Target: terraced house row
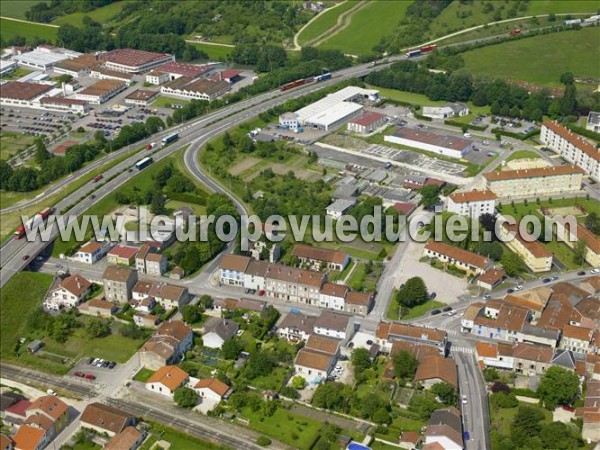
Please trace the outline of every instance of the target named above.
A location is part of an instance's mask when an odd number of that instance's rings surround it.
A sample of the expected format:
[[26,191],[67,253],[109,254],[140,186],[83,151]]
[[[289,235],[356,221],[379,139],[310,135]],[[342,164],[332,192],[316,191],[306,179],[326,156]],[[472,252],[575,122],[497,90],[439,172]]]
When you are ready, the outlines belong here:
[[307,270],[255,260],[249,257],[229,254],[222,257],[220,261],[220,282],[224,284],[262,291],[268,297],[291,302],[301,303],[362,315],[367,315],[373,304],[373,298],[370,294],[352,291],[345,285],[328,282],[326,273]]

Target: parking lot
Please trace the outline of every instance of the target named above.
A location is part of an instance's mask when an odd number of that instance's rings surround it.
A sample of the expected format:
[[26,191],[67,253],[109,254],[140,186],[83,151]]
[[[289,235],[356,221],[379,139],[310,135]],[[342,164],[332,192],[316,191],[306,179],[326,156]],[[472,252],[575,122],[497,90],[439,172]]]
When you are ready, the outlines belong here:
[[[102,384],[110,384],[115,375],[115,371],[119,369],[121,365],[114,363],[112,367],[106,364],[110,363],[106,360],[104,365],[90,364],[89,362],[90,358],[83,358],[75,365],[68,375],[73,377],[80,378]],[[95,358],[92,358],[92,360],[99,361]]]
[[419,168],[445,173],[451,175],[461,175],[466,167],[463,165],[429,157],[414,151],[408,150],[401,150],[377,144],[373,144],[364,149],[363,153],[403,163],[412,165]]
[[67,131],[67,127],[72,125],[77,119],[76,116],[64,113],[54,112],[42,112],[31,109],[3,106],[0,110],[1,131],[7,131],[20,132],[27,135],[40,136],[56,137]]

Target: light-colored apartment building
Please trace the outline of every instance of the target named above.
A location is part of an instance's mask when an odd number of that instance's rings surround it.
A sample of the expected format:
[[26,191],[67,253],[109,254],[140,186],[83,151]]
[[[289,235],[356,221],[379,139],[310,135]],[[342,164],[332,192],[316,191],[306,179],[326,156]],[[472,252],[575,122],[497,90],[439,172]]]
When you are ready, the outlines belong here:
[[448,198],[447,208],[449,212],[469,217],[474,220],[478,220],[481,215],[486,214],[494,214],[495,208],[495,203],[497,196],[490,190],[472,190],[474,191],[462,192],[458,192],[451,194]]
[[545,196],[577,192],[581,190],[582,180],[585,173],[580,167],[573,165],[565,165],[531,169],[513,170],[494,171],[483,174],[486,181],[486,188],[494,192],[498,197],[507,198],[535,198],[539,196]]
[[[536,240],[532,240],[527,236],[519,232],[517,225],[511,225],[505,222],[500,229],[500,238],[504,240],[509,249],[520,256],[529,269],[534,272],[545,272],[551,270],[553,261],[553,254],[545,248],[543,244]],[[510,234],[514,235],[514,239],[510,239]]]

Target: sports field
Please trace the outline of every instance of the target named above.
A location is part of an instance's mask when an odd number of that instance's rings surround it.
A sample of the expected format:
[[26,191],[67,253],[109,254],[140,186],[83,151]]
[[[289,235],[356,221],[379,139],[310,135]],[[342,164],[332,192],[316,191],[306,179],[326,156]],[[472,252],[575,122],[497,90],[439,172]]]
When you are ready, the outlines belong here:
[[321,14],[305,28],[301,32],[298,37],[298,41],[301,46],[307,45],[311,41],[319,37],[324,33],[331,29],[336,23],[339,16],[354,7],[358,2],[354,0],[346,0],[337,6],[326,10]]
[[60,25],[69,24],[77,26],[82,26],[83,17],[88,16],[95,21],[104,24],[108,22],[113,18],[119,14],[125,5],[123,1],[109,4],[103,7],[98,8],[88,12],[80,12],[58,17],[52,21],[53,24]]
[[338,49],[350,54],[369,54],[373,52],[373,47],[378,44],[383,36],[391,33],[403,17],[410,2],[408,1],[373,1],[358,10],[351,16],[351,20],[349,25],[319,45],[320,48],[329,48]]
[[0,34],[4,40],[8,40],[16,36],[21,36],[30,39],[37,37],[52,42],[56,41],[58,31],[58,27],[42,24],[23,22],[2,18],[0,21]]
[[[597,44],[600,40],[600,29],[596,27],[591,27],[578,30],[574,30],[523,39],[473,50],[462,54],[467,67],[475,74],[494,76],[552,86],[560,86],[559,78],[561,74],[569,71],[578,76],[583,76],[600,78],[600,65],[597,58],[591,56],[597,54]],[[505,62],[499,65],[499,61]]]

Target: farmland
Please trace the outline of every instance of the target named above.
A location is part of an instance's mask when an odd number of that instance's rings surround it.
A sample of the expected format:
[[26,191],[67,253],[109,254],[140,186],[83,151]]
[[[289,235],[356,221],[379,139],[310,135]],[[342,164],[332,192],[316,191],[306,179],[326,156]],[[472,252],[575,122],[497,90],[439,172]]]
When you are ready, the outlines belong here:
[[9,40],[17,36],[21,36],[29,40],[37,37],[38,38],[43,39],[49,42],[55,42],[57,37],[58,30],[57,26],[18,21],[5,18],[1,18],[0,21],[0,34],[4,40]]
[[321,14],[298,34],[298,41],[300,45],[307,45],[312,41],[318,38],[331,29],[336,23],[339,17],[344,13],[348,11],[355,6],[357,2],[348,0],[333,8],[329,8]]
[[57,25],[72,24],[70,25],[81,26],[83,23],[83,19],[86,15],[93,20],[100,23],[105,24],[120,13],[125,5],[125,2],[116,2],[88,12],[82,12],[74,13],[58,17],[52,23]]
[[355,12],[351,17],[350,24],[339,32],[324,41],[319,47],[338,49],[351,54],[367,54],[372,53],[374,46],[378,44],[383,36],[390,33],[398,24],[404,15],[410,2],[405,1],[403,2],[370,2],[364,7]]
[[7,17],[21,19],[25,19],[25,12],[32,6],[39,2],[36,0],[3,0],[0,4],[0,15],[3,17]]
[[[477,49],[462,54],[467,67],[475,74],[502,77],[521,80],[533,83],[552,86],[560,86],[559,78],[562,73],[570,71],[576,76],[583,76],[600,78],[600,68],[596,59],[588,56],[595,54],[597,50],[597,43],[600,38],[600,30],[596,27],[544,35]],[[498,64],[498,61],[511,61],[511,64]],[[564,59],[565,54],[570,56]],[[536,58],[531,58],[534,53]]]

